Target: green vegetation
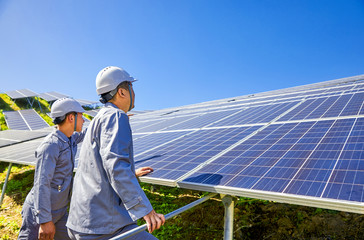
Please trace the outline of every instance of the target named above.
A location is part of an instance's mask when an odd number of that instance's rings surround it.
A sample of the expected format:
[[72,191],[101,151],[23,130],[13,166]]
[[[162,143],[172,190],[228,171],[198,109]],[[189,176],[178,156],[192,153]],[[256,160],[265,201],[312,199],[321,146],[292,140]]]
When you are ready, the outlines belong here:
[[[358,239],[362,239],[364,224],[364,215],[300,206],[284,204],[247,198],[239,198],[236,203],[234,214],[234,239]],[[160,239],[222,239],[224,228],[223,230],[224,209],[222,203],[218,196],[200,205],[177,216],[167,221],[163,227],[152,234]],[[0,239],[16,239],[21,223],[21,208],[26,196],[33,185],[34,167],[14,164],[12,170],[3,205],[0,211]],[[141,182],[142,187],[146,193],[156,211],[165,214],[169,213],[198,199],[207,194],[206,192],[152,185]],[[2,187],[7,171],[8,163],[0,163],[0,182]],[[139,224],[143,224],[144,220],[139,220]]]
[[3,115],[3,111],[4,110],[0,109],[0,130],[7,130],[8,128],[6,124],[5,117],[4,113]]
[[17,104],[12,101],[8,95],[4,94],[0,94],[0,109],[4,110],[5,111],[10,111],[15,110],[13,111],[20,110],[20,108]]

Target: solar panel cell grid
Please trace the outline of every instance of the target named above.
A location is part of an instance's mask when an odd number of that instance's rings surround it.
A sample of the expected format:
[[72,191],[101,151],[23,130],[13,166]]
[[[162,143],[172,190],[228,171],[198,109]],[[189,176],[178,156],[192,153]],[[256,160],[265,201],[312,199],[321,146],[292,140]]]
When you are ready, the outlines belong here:
[[17,91],[10,91],[6,92],[6,93],[10,98],[15,99],[23,98],[26,97],[19,92]]
[[[176,179],[187,173],[186,169],[192,169],[216,155],[233,144],[239,141],[257,129],[257,127],[250,127],[246,128],[235,128],[206,130],[200,130],[186,136],[176,141],[153,150],[151,154],[143,154],[136,157],[136,167],[143,166],[152,166],[155,170],[152,176],[155,178]],[[144,165],[138,164],[140,161]],[[173,169],[173,172],[169,171],[165,169],[169,170]]]
[[21,110],[19,111],[27,123],[30,129],[31,130],[35,130],[45,128],[50,126],[39,116],[37,112],[36,112],[32,109],[28,109],[30,110]]
[[260,123],[269,122],[283,113],[298,103],[296,102],[287,102],[289,103],[274,104],[270,105],[270,104],[257,107],[252,107],[239,112],[231,117],[210,125],[212,127],[224,126],[245,125],[243,124]]
[[[322,118],[333,117],[338,117],[346,106],[348,105],[353,96],[353,94],[347,94],[349,95],[344,95],[340,96],[338,100],[321,116]],[[350,109],[350,106],[349,107]]]
[[356,122],[353,128],[345,146],[342,151],[339,159],[336,164],[335,169],[332,174],[327,184],[325,193],[321,196],[330,198],[363,202],[364,200],[364,119],[360,117]]
[[29,130],[29,128],[27,124],[25,122],[21,115],[18,111],[4,111],[3,114],[4,112],[6,122],[9,129],[25,130]]
[[145,126],[145,127],[138,128],[134,131],[141,133],[142,132],[153,132],[163,130],[168,127],[173,125],[178,124],[182,122],[187,121],[192,118],[196,118],[199,116],[197,115],[194,116],[190,116],[178,117],[160,120],[155,121],[153,124]]
[[147,135],[143,135],[139,138],[137,134],[134,138],[134,149],[135,155],[138,155],[146,151],[154,148],[161,145],[185,135],[191,133],[188,131],[186,132],[173,132],[159,133],[155,133]]
[[360,110],[362,107],[364,100],[364,93],[355,93],[348,103],[347,105],[340,114],[340,116],[344,116],[355,115],[359,114]]
[[54,101],[58,99],[57,98],[53,96],[48,94],[49,93],[42,93],[38,95],[39,97],[47,101],[48,102]]
[[163,130],[172,130],[187,129],[200,128],[208,126],[212,123],[216,122],[227,117],[229,117],[238,112],[242,110],[239,109],[233,109],[235,110],[225,111],[221,111],[202,114],[191,119],[166,128]]
[[22,89],[17,91],[19,92],[23,95],[25,96],[23,97],[33,97],[38,95],[38,94],[28,89]]
[[311,119],[320,118],[327,110],[328,109],[338,100],[340,96],[333,96],[327,98],[309,114],[303,119]]

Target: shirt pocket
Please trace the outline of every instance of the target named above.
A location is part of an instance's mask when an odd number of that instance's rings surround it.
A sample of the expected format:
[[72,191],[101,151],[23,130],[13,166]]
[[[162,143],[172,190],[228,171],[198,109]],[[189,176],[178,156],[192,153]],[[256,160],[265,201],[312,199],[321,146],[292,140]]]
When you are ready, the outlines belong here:
[[63,180],[62,184],[57,184],[51,183],[51,206],[52,210],[56,210],[61,208],[67,205],[69,201],[70,195],[69,197],[70,187],[70,182],[66,180]]

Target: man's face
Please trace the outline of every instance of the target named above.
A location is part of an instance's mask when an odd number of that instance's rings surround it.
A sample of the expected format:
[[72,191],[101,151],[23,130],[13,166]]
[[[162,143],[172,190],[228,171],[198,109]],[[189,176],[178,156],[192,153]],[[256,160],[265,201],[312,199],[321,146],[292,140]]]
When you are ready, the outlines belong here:
[[85,121],[83,117],[82,113],[77,113],[77,125],[76,130],[77,132],[81,132],[82,130],[83,124]]
[[129,88],[131,92],[132,93],[130,93],[132,97],[132,102],[133,100],[132,105],[132,106],[130,110],[134,108],[135,106],[135,93],[133,89],[133,85],[130,81],[129,86],[131,87]]

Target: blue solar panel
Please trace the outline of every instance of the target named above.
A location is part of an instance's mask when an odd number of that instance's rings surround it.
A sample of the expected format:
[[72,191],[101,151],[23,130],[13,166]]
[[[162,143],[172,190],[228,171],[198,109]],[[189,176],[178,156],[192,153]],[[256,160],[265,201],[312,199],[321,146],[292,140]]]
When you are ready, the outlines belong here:
[[211,127],[226,126],[242,125],[246,124],[259,123],[266,123],[271,121],[275,118],[279,116],[292,107],[298,103],[296,102],[287,102],[289,103],[273,104],[268,104],[256,107],[252,107],[244,110],[235,114],[231,117],[210,125]]
[[364,118],[359,118],[356,122],[342,151],[339,158],[335,163],[335,167],[329,180],[325,186],[325,190],[322,197],[353,201],[364,202]]
[[152,149],[173,140],[190,133],[190,131],[185,131],[181,132],[164,132],[148,134],[137,135],[133,135],[134,145],[134,149],[135,155],[138,155],[144,152]]
[[[187,178],[183,182],[224,186],[229,187],[285,193],[298,195],[320,197],[331,197],[335,195],[337,199],[363,202],[364,190],[364,137],[364,119],[359,119],[355,124],[355,119],[341,119],[328,121],[293,123],[270,126],[247,140],[219,158],[218,158]],[[356,191],[346,191],[350,188]]]
[[[144,166],[153,167],[155,171],[140,180],[152,183],[184,187],[197,190],[217,192],[223,194],[252,197],[277,201],[364,213],[364,199],[364,84],[363,75],[354,77],[292,88],[255,94],[151,112],[134,116],[130,119],[134,142],[134,152],[136,168]],[[0,159],[13,162],[29,160],[33,165],[35,147],[18,153],[15,146],[28,146],[17,144],[13,146],[0,147]],[[27,122],[26,127],[33,125]]]
[[241,109],[235,109],[231,110],[225,111],[210,112],[204,113],[190,119],[166,128],[163,130],[171,130],[190,129],[206,127],[210,125],[212,125],[212,123],[217,122],[230,117],[234,114],[238,113],[239,112],[243,110]]
[[153,167],[154,171],[151,176],[155,178],[172,179],[176,179],[213,157],[250,134],[259,127],[246,127],[244,128],[236,128],[214,129],[202,130],[196,131],[185,136],[184,137],[155,149],[152,152],[144,154],[136,155],[135,159],[136,167],[147,166]]
[[344,95],[340,96],[336,102],[329,108],[327,110],[321,117],[323,118],[332,117],[338,117],[346,106],[353,96],[353,94],[347,94],[349,95]]

